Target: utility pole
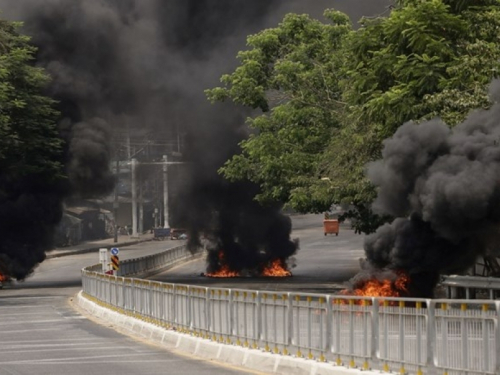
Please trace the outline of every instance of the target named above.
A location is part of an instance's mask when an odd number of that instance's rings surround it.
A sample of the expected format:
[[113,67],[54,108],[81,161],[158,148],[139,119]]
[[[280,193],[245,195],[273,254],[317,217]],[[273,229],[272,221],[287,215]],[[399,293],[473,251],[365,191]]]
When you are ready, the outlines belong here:
[[144,216],[143,197],[143,184],[142,180],[139,184],[139,218],[138,231],[141,235],[143,232],[143,222]]
[[131,185],[132,193],[132,238],[136,238],[138,237],[137,228],[137,206],[136,175],[136,167],[137,159],[133,158],[131,161],[131,181],[132,181]]
[[169,222],[168,207],[168,183],[167,164],[168,162],[167,155],[163,155],[163,187],[164,203],[164,228],[170,228]]
[[118,198],[119,178],[120,168],[118,155],[115,156],[117,157],[116,164],[116,174],[117,178],[115,187],[114,196],[113,210],[114,222],[114,243],[118,243],[118,226],[117,222],[118,210]]

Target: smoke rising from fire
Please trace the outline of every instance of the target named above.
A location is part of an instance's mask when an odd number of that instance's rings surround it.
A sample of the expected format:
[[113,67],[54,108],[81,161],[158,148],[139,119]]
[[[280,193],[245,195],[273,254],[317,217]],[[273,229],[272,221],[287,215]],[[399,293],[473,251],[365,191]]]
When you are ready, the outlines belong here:
[[[221,75],[235,68],[237,51],[245,48],[245,37],[266,27],[273,27],[289,12],[306,12],[318,18],[326,8],[339,6],[339,10],[349,12],[356,19],[365,14],[380,13],[390,1],[352,0],[348,3],[338,1],[196,0],[171,1],[151,0],[0,0],[2,15],[8,19],[24,22],[23,32],[29,34],[38,48],[37,63],[48,71],[53,80],[48,93],[60,102],[59,108],[62,114],[60,126],[61,135],[66,141],[66,168],[70,181],[69,188],[52,193],[51,205],[43,209],[48,219],[39,225],[47,230],[42,238],[49,238],[61,213],[62,202],[69,195],[87,198],[104,196],[112,190],[113,182],[109,167],[113,154],[110,136],[139,129],[147,135],[180,131],[185,136],[186,144],[181,160],[188,161],[184,194],[176,200],[181,208],[170,210],[177,214],[171,221],[188,226],[192,234],[215,231],[228,250],[238,242],[244,255],[256,248],[274,248],[278,255],[288,256],[296,250],[289,239],[289,225],[279,213],[279,207],[260,209],[252,201],[255,187],[240,184],[229,185],[215,172],[232,155],[238,151],[238,143],[247,133],[244,125],[245,111],[228,104],[211,105],[205,98],[204,90],[216,86]],[[34,249],[22,250],[23,231],[13,231],[8,241],[16,250],[3,261],[15,264],[14,257],[27,262],[23,271],[15,274],[22,278],[43,258],[43,252],[50,248],[50,241],[41,241]],[[23,221],[20,212],[17,227],[25,228],[31,221]],[[11,206],[1,208],[0,217],[10,215]],[[31,198],[35,201],[44,199],[39,196]],[[222,229],[223,224],[234,230]],[[227,205],[228,196],[233,204]]]
[[[462,272],[471,267],[479,255],[494,250],[500,233],[500,104],[495,104],[491,109],[474,112],[461,124],[452,129],[437,119],[419,124],[407,123],[400,127],[392,137],[384,142],[383,159],[370,165],[368,172],[369,178],[379,188],[374,207],[377,211],[391,214],[399,218],[379,228],[376,233],[366,237],[365,244],[366,255],[370,263],[378,268],[389,268],[395,270],[405,270],[418,279],[436,282],[439,274]],[[427,295],[434,285],[427,285],[426,291],[420,293]],[[412,284],[418,284],[417,280],[412,280]]]

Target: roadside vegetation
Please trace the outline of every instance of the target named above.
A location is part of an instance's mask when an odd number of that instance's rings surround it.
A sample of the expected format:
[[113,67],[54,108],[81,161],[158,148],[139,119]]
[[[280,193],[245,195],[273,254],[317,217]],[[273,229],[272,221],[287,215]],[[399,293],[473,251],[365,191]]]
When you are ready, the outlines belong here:
[[398,0],[388,16],[360,20],[358,28],[354,28],[346,14],[333,10],[325,10],[325,23],[305,15],[288,14],[276,28],[264,30],[247,38],[248,49],[237,54],[240,64],[235,70],[221,77],[221,86],[206,91],[210,101],[229,101],[255,109],[248,121],[250,131],[248,137],[240,143],[241,153],[234,156],[220,169],[220,173],[232,181],[249,180],[261,186],[261,193],[255,198],[264,204],[279,202],[301,213],[327,211],[332,204],[347,204],[352,208],[343,216],[353,218],[357,232],[369,234],[391,217],[375,215],[370,208],[377,191],[365,175],[365,165],[380,158],[384,140],[394,134],[398,127],[411,120],[417,122],[439,117],[451,127],[461,122],[473,109],[490,107],[491,101],[488,92],[491,81],[498,76],[500,62],[500,0]]

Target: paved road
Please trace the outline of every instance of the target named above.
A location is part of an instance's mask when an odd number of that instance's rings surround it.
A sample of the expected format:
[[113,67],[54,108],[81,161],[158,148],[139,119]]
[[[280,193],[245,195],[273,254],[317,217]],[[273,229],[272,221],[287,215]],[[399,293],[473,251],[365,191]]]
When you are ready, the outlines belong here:
[[363,236],[355,234],[347,225],[341,226],[339,235],[324,235],[322,223],[324,219],[322,215],[293,216],[293,230],[292,237],[300,239],[300,248],[295,257],[296,267],[292,268],[293,277],[281,278],[271,278],[267,277],[257,278],[225,278],[219,279],[200,276],[205,270],[205,260],[192,261],[151,278],[155,280],[166,282],[215,287],[221,287],[247,289],[297,291],[315,293],[333,293],[344,288],[344,283],[356,274],[359,270],[359,259],[364,257],[363,244]]
[[[240,374],[249,372],[234,368],[219,366],[209,362],[186,357],[146,343],[136,341],[115,331],[112,327],[105,327],[88,320],[72,307],[69,300],[81,289],[80,268],[98,262],[98,253],[84,254],[51,259],[41,264],[33,276],[23,283],[15,284],[12,288],[0,290],[0,375],[83,375],[94,374],[119,375],[188,374]],[[168,246],[179,245],[172,241],[158,242],[154,241],[146,246],[140,245],[121,248],[120,255],[122,260],[161,251]]]
[[[105,327],[88,320],[73,308],[69,300],[81,289],[80,268],[98,262],[98,254],[94,252],[50,259],[40,265],[33,276],[25,282],[13,284],[12,288],[0,290],[0,375],[64,375],[68,374],[83,375],[103,373],[112,375],[159,374],[230,374],[249,373],[238,368],[221,367],[211,363],[185,357],[148,344],[136,341],[115,331],[112,327]],[[204,261],[193,261],[154,278],[166,281],[226,287],[253,288],[272,290],[300,290],[306,292],[333,292],[342,286],[342,282],[353,276],[359,269],[358,259],[363,256],[361,236],[356,235],[346,227],[342,227],[339,236],[323,236],[322,217],[318,215],[294,216],[294,228],[293,237],[299,237],[301,246],[296,256],[296,266],[293,270],[293,277],[281,279],[268,278],[252,279],[245,278],[221,280],[201,277],[200,273],[204,271]],[[180,241],[152,241],[121,248],[120,255],[122,260],[162,251],[168,246],[178,246]]]

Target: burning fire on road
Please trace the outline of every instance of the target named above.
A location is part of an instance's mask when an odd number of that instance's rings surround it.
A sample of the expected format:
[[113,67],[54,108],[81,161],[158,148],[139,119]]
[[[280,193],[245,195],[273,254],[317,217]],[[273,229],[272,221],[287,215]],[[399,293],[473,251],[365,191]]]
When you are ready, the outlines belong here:
[[395,272],[395,278],[386,277],[384,278],[378,278],[375,276],[365,279],[361,279],[355,282],[352,289],[347,289],[343,290],[338,294],[352,296],[375,297],[409,297],[409,289],[410,277],[403,271]]
[[266,266],[265,266],[261,273],[262,276],[273,277],[287,277],[292,276],[292,274],[287,268],[285,263],[280,259],[276,259],[269,262],[270,263]]
[[257,270],[246,270],[239,271],[231,269],[229,265],[225,262],[224,252],[220,251],[218,255],[219,268],[215,271],[201,274],[206,277],[221,278],[230,278],[246,276],[263,277],[289,277],[293,275],[288,269],[286,262],[283,260],[278,258],[267,262]]
[[1,272],[0,273],[0,288],[1,288],[7,283],[11,281],[11,278],[7,275]]

